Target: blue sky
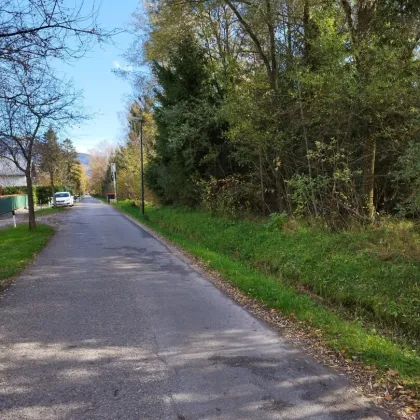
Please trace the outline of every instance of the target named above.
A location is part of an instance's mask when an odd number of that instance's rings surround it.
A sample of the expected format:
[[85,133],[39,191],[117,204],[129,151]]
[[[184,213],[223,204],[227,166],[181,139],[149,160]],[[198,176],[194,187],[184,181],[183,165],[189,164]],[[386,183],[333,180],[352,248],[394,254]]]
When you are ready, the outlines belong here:
[[[62,63],[56,64],[57,71],[64,74],[66,78],[72,79],[77,90],[81,89],[84,93],[83,103],[88,112],[94,114],[93,118],[82,125],[68,130],[65,133],[74,143],[79,152],[85,152],[103,140],[113,143],[122,139],[124,131],[122,116],[125,110],[125,104],[132,91],[130,84],[114,75],[111,70],[117,66],[125,67],[127,64],[122,56],[129,47],[133,41],[133,35],[125,33],[115,37],[114,45],[97,46],[84,57],[70,65]],[[128,28],[134,12],[139,5],[139,0],[102,0],[98,19],[101,25],[108,29],[117,27]],[[73,5],[75,0],[69,0]]]

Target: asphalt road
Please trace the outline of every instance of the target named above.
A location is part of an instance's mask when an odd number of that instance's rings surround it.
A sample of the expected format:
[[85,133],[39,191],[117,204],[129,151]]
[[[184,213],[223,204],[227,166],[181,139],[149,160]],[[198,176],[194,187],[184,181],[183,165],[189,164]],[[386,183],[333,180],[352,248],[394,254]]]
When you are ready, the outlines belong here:
[[6,292],[0,303],[0,418],[4,420],[35,419],[39,420],[60,419],[168,419],[181,420],[204,419],[341,419],[387,419],[384,415],[359,398],[343,377],[316,363],[229,299],[164,245],[112,208],[92,199],[88,199],[63,215],[60,228],[48,247]]

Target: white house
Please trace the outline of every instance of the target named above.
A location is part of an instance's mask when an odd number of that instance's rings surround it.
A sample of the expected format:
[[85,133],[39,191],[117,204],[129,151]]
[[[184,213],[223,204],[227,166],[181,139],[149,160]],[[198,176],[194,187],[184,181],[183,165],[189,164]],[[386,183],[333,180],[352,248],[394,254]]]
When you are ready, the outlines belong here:
[[26,179],[25,174],[21,170],[17,168],[15,164],[9,160],[4,158],[0,158],[0,186],[4,187],[15,186],[26,186]]

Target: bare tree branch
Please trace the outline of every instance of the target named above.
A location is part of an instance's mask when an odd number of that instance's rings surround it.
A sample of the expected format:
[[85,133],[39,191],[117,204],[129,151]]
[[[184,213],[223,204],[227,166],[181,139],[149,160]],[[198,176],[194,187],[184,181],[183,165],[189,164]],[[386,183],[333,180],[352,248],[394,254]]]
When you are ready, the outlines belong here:
[[42,63],[33,63],[32,71],[28,72],[25,67],[15,64],[9,69],[8,78],[0,84],[0,156],[14,163],[19,169],[25,173],[28,190],[29,224],[30,228],[36,227],[32,189],[32,170],[34,159],[34,146],[41,132],[51,127],[60,128],[71,126],[84,120],[86,117],[80,104],[81,95],[72,88],[71,84],[63,80],[59,80],[48,71],[48,67]]

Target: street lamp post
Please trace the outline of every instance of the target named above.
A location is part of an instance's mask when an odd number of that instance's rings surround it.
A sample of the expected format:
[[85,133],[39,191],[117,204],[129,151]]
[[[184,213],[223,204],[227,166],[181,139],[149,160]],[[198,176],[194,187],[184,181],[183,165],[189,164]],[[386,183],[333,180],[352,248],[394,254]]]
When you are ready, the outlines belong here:
[[144,217],[145,213],[144,194],[144,173],[143,152],[143,116],[139,116],[141,117],[132,117],[133,122],[134,121],[139,121],[140,123],[140,131],[139,135],[140,139],[140,153],[141,173],[141,212]]

